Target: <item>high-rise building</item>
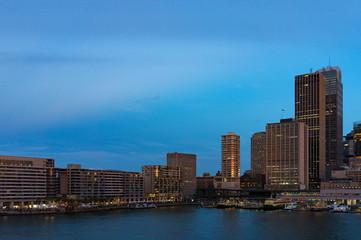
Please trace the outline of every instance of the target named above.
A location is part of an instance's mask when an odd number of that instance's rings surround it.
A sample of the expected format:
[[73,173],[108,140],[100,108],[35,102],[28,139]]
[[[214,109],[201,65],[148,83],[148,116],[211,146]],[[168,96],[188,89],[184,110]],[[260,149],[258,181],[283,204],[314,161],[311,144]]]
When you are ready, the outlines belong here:
[[306,124],[301,122],[297,122],[292,119],[284,119],[277,123],[267,124],[266,129],[265,157],[266,161],[266,183],[265,188],[272,190],[303,190],[308,188],[308,140],[308,128]]
[[341,69],[337,66],[333,67],[330,66],[316,71],[322,73],[325,78],[326,93],[326,161],[326,179],[331,177],[332,168],[342,165],[343,159],[343,85],[341,79]]
[[361,157],[361,122],[354,122],[353,127],[353,131],[354,135],[353,139],[354,141],[353,146],[353,150],[355,157]]
[[181,167],[182,169],[183,192],[183,195],[184,199],[189,199],[193,198],[196,193],[197,184],[196,165],[196,155],[194,154],[188,154],[175,152],[173,153],[167,153],[167,166]]
[[257,175],[258,174],[265,174],[264,162],[265,162],[264,152],[265,144],[265,132],[258,132],[254,134],[253,133],[251,140],[251,173],[253,177]]
[[309,129],[309,182],[310,188],[317,189],[320,187],[320,182],[326,178],[326,148],[325,146],[326,140],[326,81],[324,75],[320,72],[312,73],[295,76],[295,117],[296,121],[305,122]]
[[223,135],[222,136],[222,177],[227,182],[232,180],[232,178],[240,177],[240,136],[232,132],[228,132],[227,134]]

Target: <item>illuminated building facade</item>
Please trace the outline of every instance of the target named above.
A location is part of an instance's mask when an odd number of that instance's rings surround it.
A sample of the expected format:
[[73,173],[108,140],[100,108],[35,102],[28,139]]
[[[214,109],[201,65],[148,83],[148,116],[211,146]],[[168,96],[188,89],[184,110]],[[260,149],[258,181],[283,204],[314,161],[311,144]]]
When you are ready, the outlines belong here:
[[47,196],[49,191],[49,171],[54,165],[54,159],[25,157],[9,156],[0,156],[0,207],[4,206],[11,207],[15,205],[22,207],[25,205],[32,205],[34,202]]
[[357,157],[361,157],[361,122],[354,122],[353,127],[353,131],[354,135],[353,138],[354,142],[353,147],[354,156]]
[[222,136],[222,178],[226,181],[231,181],[233,177],[234,178],[240,177],[240,136],[232,132],[228,132],[227,134],[223,135]]
[[60,183],[60,194],[65,195],[69,197],[76,198],[97,197],[102,198],[117,199],[132,202],[140,199],[144,197],[143,186],[143,177],[141,173],[137,172],[130,172],[115,170],[104,170],[82,169],[80,164],[68,164],[68,169],[58,169],[58,175]]
[[164,201],[181,201],[183,198],[182,194],[183,192],[182,173],[182,169],[179,167],[170,166],[152,165],[147,165],[142,167],[144,182],[144,191],[145,197],[152,199],[152,200],[161,202]]
[[80,164],[69,164],[67,168],[54,168],[54,159],[6,156],[0,156],[0,206],[17,207],[31,206],[36,202],[47,197],[55,197],[61,195],[65,195],[72,198],[83,199],[81,198],[92,197],[106,198],[125,202],[144,200],[143,183],[143,178],[140,172],[130,172],[111,170],[100,170],[82,169]]
[[326,116],[326,81],[324,75],[319,72],[306,74],[295,76],[295,117],[296,121],[303,122],[308,126],[309,130],[309,186],[313,189],[318,189],[320,185],[320,182],[326,178]]
[[4,156],[0,156],[0,165],[20,166],[42,167],[54,167],[54,159],[42,158],[26,157],[10,156],[6,156],[2,155]]
[[251,140],[251,173],[254,178],[257,174],[265,174],[264,162],[265,162],[264,152],[265,144],[265,132],[258,132],[254,134],[253,133]]
[[308,126],[301,122],[297,122],[292,119],[284,119],[279,123],[266,124],[266,142],[265,147],[266,169],[266,182],[265,189],[274,190],[301,190],[308,189],[308,140],[309,142],[308,133]]
[[167,166],[171,166],[180,167],[182,168],[183,193],[183,198],[186,199],[192,199],[196,193],[197,184],[196,165],[196,155],[194,154],[188,154],[175,152],[173,153],[168,153],[167,156]]
[[342,165],[343,159],[343,86],[341,78],[341,69],[337,66],[333,67],[329,66],[329,67],[318,70],[325,77],[326,97],[326,164],[326,178],[330,178],[332,168]]

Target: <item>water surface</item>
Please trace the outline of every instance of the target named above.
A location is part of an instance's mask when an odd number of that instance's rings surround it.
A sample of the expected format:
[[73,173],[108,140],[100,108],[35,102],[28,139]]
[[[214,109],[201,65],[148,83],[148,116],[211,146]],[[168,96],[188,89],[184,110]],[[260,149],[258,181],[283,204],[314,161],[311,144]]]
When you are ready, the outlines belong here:
[[198,207],[170,207],[166,208],[125,210],[76,214],[45,216],[0,216],[0,239],[7,239],[293,239],[361,239],[359,227],[361,223],[361,214],[347,214],[323,212],[319,213],[315,212],[261,211],[234,209],[206,209]]

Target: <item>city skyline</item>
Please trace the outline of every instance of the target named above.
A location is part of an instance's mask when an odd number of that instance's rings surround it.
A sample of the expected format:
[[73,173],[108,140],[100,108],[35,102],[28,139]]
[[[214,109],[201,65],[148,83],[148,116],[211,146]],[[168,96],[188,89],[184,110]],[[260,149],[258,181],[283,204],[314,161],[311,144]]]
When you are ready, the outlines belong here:
[[[84,7],[81,1],[58,3],[14,1],[0,4],[0,22],[2,36],[0,54],[0,76],[3,92],[0,97],[2,113],[0,137],[0,155],[44,157],[56,159],[57,167],[65,167],[67,163],[78,163],[87,168],[139,171],[143,165],[164,164],[166,153],[174,151],[197,154],[197,176],[204,172],[216,173],[220,169],[221,153],[221,135],[230,131],[240,135],[241,155],[241,174],[250,168],[250,139],[253,133],[263,131],[266,125],[294,115],[294,76],[327,67],[331,56],[331,66],[339,66],[342,70],[344,89],[344,136],[351,131],[353,122],[361,120],[361,111],[357,107],[357,89],[361,87],[360,48],[360,26],[359,5],[355,0],[346,3],[325,1],[304,3],[271,3],[263,1],[256,3],[179,2],[152,4],[144,0],[133,3],[119,3],[111,1],[106,4],[95,1]],[[323,9],[317,16],[312,13],[311,9]],[[254,18],[256,14],[262,15],[262,19]],[[335,17],[329,12],[338,12]]]

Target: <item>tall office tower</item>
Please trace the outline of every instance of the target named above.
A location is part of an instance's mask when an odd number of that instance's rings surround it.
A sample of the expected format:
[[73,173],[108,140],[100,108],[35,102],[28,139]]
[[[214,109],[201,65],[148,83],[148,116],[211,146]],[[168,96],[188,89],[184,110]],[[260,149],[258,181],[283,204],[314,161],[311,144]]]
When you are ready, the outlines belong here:
[[325,78],[326,86],[326,178],[330,179],[331,173],[333,168],[341,165],[343,161],[343,85],[341,79],[341,71],[338,66],[334,67],[329,66],[329,67],[321,69],[317,71],[323,74]]
[[326,84],[324,75],[318,72],[314,73],[306,74],[295,76],[295,117],[296,121],[304,122],[308,125],[309,131],[309,185],[311,189],[318,189],[320,186],[320,182],[326,178],[326,154],[325,150],[326,134],[326,97],[325,88]]
[[302,190],[308,188],[308,140],[308,127],[305,123],[297,122],[293,119],[284,119],[277,123],[267,124],[266,129],[265,157],[266,161],[266,184],[265,188],[271,190]]
[[173,153],[167,153],[167,166],[181,167],[182,169],[183,191],[183,195],[184,199],[189,199],[193,198],[196,193],[197,184],[196,165],[196,155],[194,154],[188,154],[175,152]]
[[228,132],[227,134],[223,135],[222,136],[222,177],[226,182],[232,181],[232,178],[235,178],[240,177],[240,136],[232,132]]
[[265,144],[265,132],[258,132],[254,134],[253,133],[251,140],[251,173],[253,177],[257,174],[265,174],[264,162],[265,162],[264,152]]
[[353,127],[354,138],[353,136],[354,143],[353,146],[354,156],[358,158],[361,158],[361,122],[354,122]]

